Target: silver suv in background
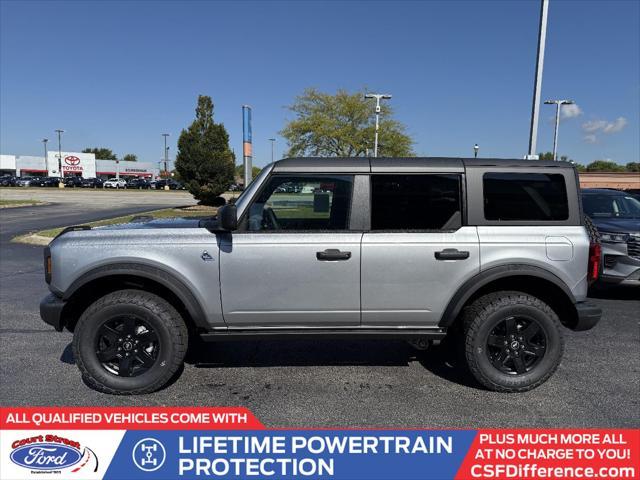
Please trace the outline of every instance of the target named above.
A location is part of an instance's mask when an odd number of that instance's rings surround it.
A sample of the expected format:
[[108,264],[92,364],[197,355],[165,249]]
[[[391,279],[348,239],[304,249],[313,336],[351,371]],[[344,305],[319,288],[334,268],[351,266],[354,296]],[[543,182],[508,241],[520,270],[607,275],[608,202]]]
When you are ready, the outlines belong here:
[[278,161],[266,167],[234,203],[222,207],[217,218],[164,220],[98,228],[80,226],[66,229],[44,250],[45,278],[52,293],[41,302],[41,316],[49,325],[74,331],[73,354],[86,382],[100,391],[117,394],[147,393],[163,387],[180,369],[190,342],[197,338],[210,342],[264,338],[320,337],[325,338],[399,338],[424,344],[446,338],[462,349],[471,374],[488,389],[517,393],[537,387],[553,374],[563,357],[564,331],[590,329],[600,320],[600,309],[586,303],[588,285],[599,275],[599,245],[591,240],[582,215],[576,172],[570,163],[436,158],[300,158]]
[[582,201],[585,214],[589,216],[598,230],[602,247],[602,272],[600,278],[601,282],[640,286],[640,201],[631,194],[616,190],[600,189],[584,189],[582,193]]

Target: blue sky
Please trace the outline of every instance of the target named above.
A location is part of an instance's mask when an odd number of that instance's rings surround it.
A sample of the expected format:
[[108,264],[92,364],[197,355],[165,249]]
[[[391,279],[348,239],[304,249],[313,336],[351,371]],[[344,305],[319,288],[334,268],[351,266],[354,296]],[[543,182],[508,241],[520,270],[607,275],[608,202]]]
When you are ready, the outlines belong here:
[[[136,153],[142,161],[159,161],[163,152],[161,132],[169,132],[172,158],[179,132],[192,121],[197,94],[208,94],[214,99],[216,120],[225,123],[239,161],[242,141],[241,104],[253,105],[254,164],[263,165],[270,161],[269,137],[277,137],[277,156],[286,148],[278,132],[291,115],[286,108],[304,88],[313,86],[325,91],[363,88],[391,93],[397,119],[404,123],[416,141],[416,154],[432,156],[471,156],[473,143],[480,144],[480,157],[522,157],[527,150],[540,1],[351,1],[260,1],[212,2],[202,1],[0,1],[0,151],[6,154],[41,155],[41,137],[54,138],[54,128],[64,128],[63,149],[76,150],[89,146],[107,146],[119,154]],[[573,98],[578,104],[561,123],[559,152],[583,163],[607,157],[621,163],[640,160],[640,2],[634,0],[610,1],[551,0],[542,98]],[[552,150],[554,107],[542,105],[538,151]]]

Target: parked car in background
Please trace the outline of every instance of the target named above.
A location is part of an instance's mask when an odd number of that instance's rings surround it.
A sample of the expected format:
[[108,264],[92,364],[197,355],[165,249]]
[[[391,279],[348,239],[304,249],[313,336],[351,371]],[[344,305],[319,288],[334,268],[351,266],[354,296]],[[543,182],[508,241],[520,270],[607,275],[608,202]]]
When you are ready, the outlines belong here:
[[81,187],[83,181],[82,177],[76,176],[68,176],[70,177],[65,177],[64,182],[65,187],[75,188],[77,187]]
[[102,188],[103,186],[104,181],[100,178],[83,178],[80,187],[83,188]]
[[16,179],[15,186],[24,187],[35,186],[35,185],[40,179],[40,177],[30,177],[26,176],[28,177],[20,177]]
[[135,178],[130,180],[127,183],[127,188],[142,189],[151,189],[150,182],[143,178]]
[[155,188],[158,189],[164,189],[165,185],[168,185],[169,189],[172,190],[178,190],[185,189],[185,187],[179,182],[172,179],[164,179],[162,180],[158,180],[155,184]]
[[104,188],[114,188],[118,189],[127,187],[127,183],[124,179],[120,178],[120,179],[113,177],[104,182],[103,185]]
[[602,248],[602,273],[599,280],[605,282],[640,286],[640,201],[632,194],[622,191],[606,189],[584,189],[582,193],[583,210],[592,220],[599,231]]
[[16,182],[16,177],[11,175],[5,175],[1,177],[0,178],[0,186],[15,186]]
[[58,187],[61,180],[59,177],[40,177],[40,179],[34,183],[32,182],[31,186],[50,187]]

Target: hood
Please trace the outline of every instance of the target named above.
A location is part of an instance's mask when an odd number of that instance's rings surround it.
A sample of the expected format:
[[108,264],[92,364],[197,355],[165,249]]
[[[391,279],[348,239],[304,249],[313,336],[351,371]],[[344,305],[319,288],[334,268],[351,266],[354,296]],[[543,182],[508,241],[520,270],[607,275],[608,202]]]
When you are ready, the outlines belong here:
[[597,218],[590,217],[598,229],[599,230],[604,232],[619,233],[640,233],[640,219],[636,218]]
[[98,227],[94,228],[104,230],[122,230],[143,229],[192,228],[211,228],[211,225],[216,223],[217,219],[210,217],[205,218],[189,217],[190,218],[183,217],[149,220],[150,217],[141,216],[128,223]]

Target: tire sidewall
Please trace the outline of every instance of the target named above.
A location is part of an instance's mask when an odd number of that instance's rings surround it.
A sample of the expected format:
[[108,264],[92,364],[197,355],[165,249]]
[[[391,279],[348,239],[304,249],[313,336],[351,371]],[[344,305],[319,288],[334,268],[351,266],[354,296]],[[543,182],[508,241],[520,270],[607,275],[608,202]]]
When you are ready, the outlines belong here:
[[[554,320],[544,311],[533,306],[525,305],[508,305],[497,309],[484,318],[471,342],[473,358],[469,360],[474,362],[483,375],[492,383],[502,386],[519,388],[535,384],[540,381],[551,372],[554,371],[562,356],[562,345],[561,334]],[[509,316],[522,316],[532,318],[543,329],[546,339],[546,350],[543,358],[531,371],[517,375],[504,373],[495,368],[490,361],[486,351],[487,347],[487,340],[490,333],[499,323]]]
[[[76,351],[89,374],[99,383],[109,388],[123,392],[145,388],[159,382],[163,383],[172,365],[175,354],[175,348],[172,332],[158,314],[139,305],[128,303],[122,303],[103,307],[92,315],[85,318],[76,328],[73,341],[76,347]],[[95,344],[99,329],[106,322],[115,317],[128,314],[135,315],[147,323],[157,334],[159,345],[158,356],[154,365],[147,371],[135,377],[121,377],[111,373],[103,367],[97,357],[95,349]]]

